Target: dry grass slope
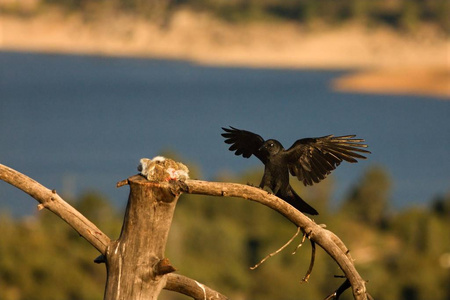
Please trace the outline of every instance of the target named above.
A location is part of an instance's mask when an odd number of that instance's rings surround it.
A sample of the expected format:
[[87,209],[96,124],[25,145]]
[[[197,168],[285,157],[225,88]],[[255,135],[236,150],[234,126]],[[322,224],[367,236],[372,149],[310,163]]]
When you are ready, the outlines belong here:
[[206,14],[194,13],[190,11],[177,11],[168,23],[154,22],[128,15],[113,15],[106,13],[87,20],[85,16],[77,14],[64,14],[57,10],[45,10],[47,11],[25,18],[9,15],[0,15],[0,49],[9,50],[108,55],[117,56],[133,56],[191,60],[203,64],[247,66],[251,67],[312,68],[334,69],[355,68],[364,71],[336,81],[333,86],[339,90],[368,92],[426,94],[450,99],[450,44],[448,38],[439,34],[430,28],[423,28],[413,36],[402,35],[387,28],[368,29],[356,24],[343,26],[336,28],[320,28],[306,31],[297,24],[285,23],[232,24],[217,20]]

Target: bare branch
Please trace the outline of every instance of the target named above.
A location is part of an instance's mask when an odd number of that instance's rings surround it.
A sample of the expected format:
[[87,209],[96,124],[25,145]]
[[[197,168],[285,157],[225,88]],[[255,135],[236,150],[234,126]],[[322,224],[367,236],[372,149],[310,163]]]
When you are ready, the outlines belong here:
[[107,236],[90,221],[65,201],[57,194],[55,190],[50,190],[29,177],[6,166],[0,164],[0,179],[12,185],[28,194],[39,202],[38,209],[46,208],[48,209],[57,215],[73,228],[102,254],[105,255],[107,247],[110,242],[110,238]]
[[338,236],[332,232],[328,230],[326,230],[330,237],[341,250],[344,254],[345,253],[349,260],[353,262],[354,261],[350,254],[350,250],[349,250]]
[[325,300],[330,300],[335,299],[333,300],[338,300],[341,294],[347,289],[351,287],[350,283],[348,279],[346,279],[337,290],[325,298]]
[[287,243],[286,243],[280,248],[274,252],[271,253],[265,257],[258,263],[254,266],[249,268],[252,270],[256,269],[257,268],[269,258],[277,254],[287,247],[298,235],[300,231],[300,227],[297,227],[297,230],[295,234],[290,239]]
[[318,225],[312,220],[298,211],[290,205],[277,197],[268,193],[264,190],[246,185],[233,183],[211,182],[196,180],[185,180],[186,192],[193,194],[200,194],[216,196],[223,196],[243,198],[261,203],[279,212],[297,226],[301,228],[303,232],[309,233],[310,240],[314,242],[326,251],[337,263],[344,273],[351,285],[353,293],[354,299],[358,300],[367,299],[368,295],[366,291],[365,282],[356,270],[349,256],[348,250],[344,251],[345,246],[334,234]]
[[167,281],[165,289],[168,290],[184,294],[193,298],[197,300],[211,299],[212,300],[225,300],[229,298],[208,287],[200,283],[195,280],[189,278],[182,275],[172,273],[167,275]]
[[[28,194],[39,202],[38,209],[47,208],[62,219],[98,250],[102,254],[93,261],[99,263],[106,263],[106,251],[111,242],[110,238],[103,233],[91,222],[58,195],[55,190],[51,190],[43,186],[34,180],[19,172],[4,165],[0,164],[0,179],[23,191]],[[194,280],[184,276],[175,274],[167,274],[167,280],[165,289],[179,292],[197,299],[204,299],[204,295],[209,299],[214,299],[223,300],[228,298],[202,284]],[[163,259],[156,265],[156,271],[161,275],[174,270],[167,259]],[[171,189],[176,190],[180,188],[165,184]],[[122,185],[128,184],[128,179],[121,181]],[[204,288],[205,294],[203,292]]]
[[301,282],[308,282],[309,279],[312,272],[315,260],[315,253],[316,249],[315,244],[312,240],[310,240],[312,249],[311,256],[310,264],[306,274],[302,280]]
[[156,267],[155,274],[159,276],[164,275],[175,271],[177,270],[173,267],[168,259],[169,258],[163,258],[163,259],[159,261],[156,265]]
[[296,253],[298,250],[304,243],[306,239],[306,233],[303,233],[303,235],[302,240],[296,248],[292,253],[292,255],[296,254]]
[[[354,299],[371,299],[365,288],[365,282],[356,271],[348,249],[336,235],[330,231],[323,228],[282,200],[258,188],[240,184],[201,181],[197,180],[187,180],[183,183],[177,182],[163,183],[172,193],[182,191],[187,193],[220,196],[238,197],[258,202],[275,210],[283,215],[304,232],[308,232],[308,237],[312,243],[316,243],[328,253],[337,263],[344,273],[353,291]],[[47,208],[61,218],[78,232],[84,238],[96,248],[102,255],[106,256],[107,250],[111,245],[111,240],[91,222],[66,202],[53,190],[48,189],[32,179],[10,168],[0,164],[0,179],[24,191],[39,202],[38,209]],[[226,297],[201,284],[196,281],[180,275],[171,273],[164,275],[168,278],[164,289],[177,291],[197,299],[227,299]],[[337,291],[340,291],[348,284],[344,283]],[[161,273],[172,270],[161,268]],[[312,257],[311,268],[314,261]],[[310,270],[308,270],[307,279]]]

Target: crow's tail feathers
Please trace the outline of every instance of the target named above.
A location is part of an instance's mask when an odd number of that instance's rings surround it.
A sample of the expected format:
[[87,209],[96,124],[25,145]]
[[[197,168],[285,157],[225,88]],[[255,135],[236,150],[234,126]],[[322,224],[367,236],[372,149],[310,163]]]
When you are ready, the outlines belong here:
[[301,212],[312,215],[318,215],[318,213],[313,207],[308,204],[291,188],[290,188],[288,192],[284,195],[282,195],[279,193],[276,195],[280,198],[284,200],[291,205]]

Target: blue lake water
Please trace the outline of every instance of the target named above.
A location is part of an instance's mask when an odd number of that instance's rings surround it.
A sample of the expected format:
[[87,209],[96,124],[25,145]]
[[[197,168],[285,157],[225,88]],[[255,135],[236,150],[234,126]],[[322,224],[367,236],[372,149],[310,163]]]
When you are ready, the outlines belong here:
[[[201,166],[201,179],[213,179],[219,172],[226,171],[237,173],[259,165],[259,160],[235,157],[223,142],[220,127],[229,125],[253,131],[266,138],[277,138],[288,148],[296,139],[331,134],[355,134],[366,139],[372,153],[367,160],[357,164],[343,164],[333,173],[336,188],[335,199],[341,198],[370,165],[381,165],[387,168],[393,180],[392,202],[394,207],[421,204],[450,191],[450,102],[437,98],[421,96],[375,95],[335,92],[330,87],[330,81],[346,72],[340,71],[231,68],[204,66],[178,61],[0,52],[0,162],[26,174],[50,188],[77,194],[91,187],[104,193],[116,204],[124,205],[129,190],[115,188],[116,182],[136,173],[136,167],[141,157],[153,157],[167,150],[175,151],[186,162]],[[16,214],[33,213],[36,203],[31,201],[28,196],[3,182],[0,182],[0,209],[6,209]]]

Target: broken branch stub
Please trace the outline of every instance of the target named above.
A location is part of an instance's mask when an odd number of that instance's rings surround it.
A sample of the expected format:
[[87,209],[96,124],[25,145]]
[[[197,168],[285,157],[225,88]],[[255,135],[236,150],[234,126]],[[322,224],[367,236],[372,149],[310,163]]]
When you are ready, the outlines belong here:
[[[159,238],[149,240],[140,236],[138,228],[145,228],[143,218],[139,218],[139,224],[129,226],[124,223],[121,237],[118,241],[113,241],[91,222],[59,196],[55,190],[50,190],[27,176],[0,163],[0,180],[4,181],[28,194],[38,201],[41,206],[51,211],[71,226],[94,247],[102,254],[95,259],[95,263],[107,263],[107,284],[105,290],[105,299],[156,299],[164,282],[161,278],[166,278],[165,289],[170,290],[190,296],[195,299],[217,299],[224,300],[228,298],[191,278],[169,272],[174,269],[168,260],[163,258],[163,254],[167,236],[168,229],[164,228],[158,236]],[[139,195],[138,190],[155,188],[159,191],[151,194],[147,191],[151,198],[146,204],[153,203],[157,206],[164,206],[167,215],[171,218],[180,191],[186,188],[180,178],[176,181],[150,182],[146,180],[141,176],[134,176],[120,182],[120,186],[129,185],[132,181],[136,189],[133,197],[130,191],[130,198],[140,198],[132,201],[126,212],[127,223],[132,223],[130,215],[138,212],[140,205],[144,204],[144,211],[148,209],[143,198]],[[133,245],[139,247],[129,234],[136,233],[144,248],[153,241],[163,242],[162,247],[153,246],[147,249],[141,248],[143,260],[135,260],[133,256],[139,256],[140,250],[132,247]],[[146,267],[154,266],[154,268],[146,270],[141,267],[134,268],[134,263],[140,263],[144,261]],[[133,275],[132,280],[124,280],[126,274],[131,270]],[[167,199],[164,204],[159,205],[157,195]],[[160,216],[163,209],[155,208],[154,216]],[[152,218],[153,222],[147,229],[156,225],[154,220],[159,218]],[[147,276],[150,277],[148,286],[142,283],[147,280]],[[183,177],[183,173],[175,172],[176,175]],[[132,293],[133,282],[137,288]],[[154,254],[147,256],[148,249]],[[129,255],[125,254],[126,251],[131,251]],[[125,267],[124,263],[131,264]],[[107,251],[109,260],[107,261]]]
[[157,299],[161,290],[166,284],[166,274],[175,270],[164,256],[165,247],[175,208],[179,195],[174,193],[167,182],[152,182],[137,174],[129,178],[130,193],[121,233],[119,239],[111,243],[107,250],[106,256],[107,266],[107,280],[105,294],[105,299]]

